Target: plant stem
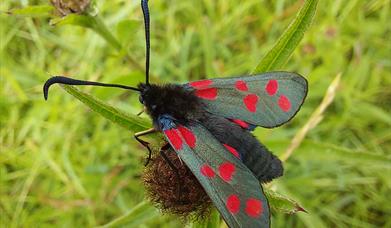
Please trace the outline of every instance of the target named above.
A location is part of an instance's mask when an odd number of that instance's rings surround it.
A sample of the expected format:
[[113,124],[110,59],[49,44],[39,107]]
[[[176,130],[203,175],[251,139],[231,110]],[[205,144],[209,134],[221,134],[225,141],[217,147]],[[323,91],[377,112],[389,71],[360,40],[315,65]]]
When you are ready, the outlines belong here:
[[[94,30],[100,35],[112,46],[118,51],[120,51],[122,50],[122,46],[119,41],[115,38],[104,23],[102,19],[98,16],[91,16],[94,20],[95,25],[94,26]],[[144,68],[126,52],[126,56],[125,59],[129,62],[136,68],[141,71],[144,71]]]

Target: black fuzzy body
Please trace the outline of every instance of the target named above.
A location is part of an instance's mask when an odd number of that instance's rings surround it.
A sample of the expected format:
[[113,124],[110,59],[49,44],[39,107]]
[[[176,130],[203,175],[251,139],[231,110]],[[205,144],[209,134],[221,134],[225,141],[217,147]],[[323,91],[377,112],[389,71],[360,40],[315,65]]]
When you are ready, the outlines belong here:
[[226,144],[236,149],[240,154],[242,162],[250,169],[260,182],[268,182],[275,178],[283,175],[283,169],[281,161],[274,155],[263,145],[247,130],[242,128],[236,124],[223,117],[217,116],[207,112],[201,100],[193,94],[193,91],[185,89],[183,86],[170,84],[161,86],[140,84],[139,87],[142,91],[140,97],[140,101],[145,105],[147,112],[151,117],[154,123],[155,129],[160,130],[158,121],[158,117],[162,115],[168,115],[173,117],[177,123],[188,126],[193,122],[198,122],[211,132],[214,137],[222,144]]
[[146,108],[147,113],[151,116],[155,129],[159,130],[158,117],[162,115],[168,115],[172,117],[179,123],[183,125],[187,125],[190,121],[196,121],[200,119],[205,115],[205,111],[201,102],[193,93],[192,91],[186,90],[183,87],[183,86],[171,84],[161,85],[153,85],[155,84],[146,85],[142,83],[138,86],[141,90],[140,97],[140,101]]

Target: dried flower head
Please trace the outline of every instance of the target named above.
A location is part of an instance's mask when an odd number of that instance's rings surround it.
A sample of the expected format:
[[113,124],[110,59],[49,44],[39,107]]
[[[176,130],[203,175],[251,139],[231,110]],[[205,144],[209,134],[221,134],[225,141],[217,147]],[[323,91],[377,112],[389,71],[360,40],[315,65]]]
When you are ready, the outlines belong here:
[[52,5],[56,8],[57,12],[62,16],[65,16],[72,13],[79,14],[83,13],[87,10],[90,5],[90,0],[51,0]]
[[179,179],[175,172],[163,158],[161,155],[154,156],[150,163],[146,168],[143,177],[144,183],[146,188],[147,196],[154,204],[164,212],[170,213],[179,216],[184,219],[197,219],[206,216],[209,212],[212,204],[210,199],[196,178],[186,165],[182,163],[175,152],[170,148],[166,153],[168,158],[178,170]]

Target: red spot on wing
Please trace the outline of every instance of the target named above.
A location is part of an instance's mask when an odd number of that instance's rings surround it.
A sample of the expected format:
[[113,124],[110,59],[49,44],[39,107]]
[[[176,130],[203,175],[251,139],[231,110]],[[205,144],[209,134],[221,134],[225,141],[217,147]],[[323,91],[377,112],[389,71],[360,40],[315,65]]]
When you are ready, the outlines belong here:
[[201,81],[190,82],[189,85],[196,89],[200,89],[205,88],[212,84],[214,82],[211,80],[199,80]]
[[167,129],[169,130],[165,130],[164,132],[167,137],[174,148],[176,150],[181,150],[182,148],[182,140],[178,133],[176,129]]
[[241,91],[248,91],[248,88],[246,82],[242,80],[239,80],[235,82],[235,85],[236,89],[240,90]]
[[193,135],[192,131],[187,128],[186,128],[182,126],[178,127],[179,132],[181,133],[186,142],[189,147],[193,149],[195,147],[196,143],[196,138],[194,134]]
[[263,210],[262,203],[261,201],[256,199],[251,198],[246,201],[246,206],[245,210],[248,216],[256,218],[257,217],[258,217],[262,214]]
[[241,127],[246,129],[249,128],[249,124],[246,122],[242,120],[238,119],[232,119],[232,123],[233,122],[237,124]]
[[282,95],[281,95],[278,100],[278,104],[282,111],[287,112],[289,111],[291,107],[291,103],[289,99],[286,96]]
[[205,88],[207,89],[196,90],[195,93],[196,96],[207,100],[215,100],[217,96],[217,88]]
[[215,176],[215,172],[213,170],[209,165],[206,164],[204,165],[200,168],[200,171],[203,176],[213,178]]
[[267,84],[265,89],[267,93],[271,96],[273,96],[275,93],[276,95],[276,93],[278,89],[278,81],[276,80],[269,80]]
[[219,171],[219,173],[222,179],[227,182],[231,181],[236,169],[234,164],[233,164],[229,162],[225,162],[221,164],[218,169]]
[[240,200],[238,196],[233,194],[229,196],[226,201],[226,206],[229,212],[233,214],[235,214],[239,212],[240,206]]
[[237,150],[234,148],[226,144],[223,144],[227,150],[231,152],[232,154],[238,158],[240,158],[240,156]]
[[243,101],[245,105],[248,110],[248,111],[252,112],[256,112],[257,106],[257,105],[259,98],[257,95],[253,94],[248,94],[248,95],[244,97]]

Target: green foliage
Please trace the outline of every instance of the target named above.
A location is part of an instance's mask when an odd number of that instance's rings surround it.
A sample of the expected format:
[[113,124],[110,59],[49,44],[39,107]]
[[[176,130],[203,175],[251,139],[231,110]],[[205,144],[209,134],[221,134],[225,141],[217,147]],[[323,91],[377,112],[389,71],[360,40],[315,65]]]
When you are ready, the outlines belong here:
[[[279,212],[272,213],[273,227],[367,227],[390,227],[391,208],[387,202],[391,193],[390,128],[391,45],[389,41],[390,0],[350,1],[320,1],[312,26],[308,27],[317,1],[307,1],[300,12],[303,1],[283,0],[264,1],[250,0],[241,2],[230,0],[193,2],[187,1],[168,2],[158,0],[151,1],[152,47],[151,71],[154,82],[184,82],[201,78],[244,74],[258,65],[256,71],[275,69],[294,71],[306,76],[310,84],[308,99],[297,117],[289,124],[276,129],[257,129],[255,135],[273,151],[280,155],[289,147],[291,139],[306,122],[319,104],[328,86],[337,73],[342,73],[341,82],[333,102],[323,115],[321,122],[308,132],[304,140],[285,163],[285,176],[272,183],[278,193],[296,200],[309,212],[289,215]],[[44,5],[28,6],[7,0],[0,5],[0,11],[12,14],[0,14],[0,55],[1,59],[0,140],[0,212],[3,223],[10,227],[46,225],[71,226],[119,226],[123,224],[140,227],[182,227],[181,221],[169,215],[162,215],[144,201],[144,193],[139,176],[142,172],[145,150],[134,142],[130,130],[137,130],[148,126],[149,122],[132,115],[142,110],[136,93],[121,90],[101,88],[79,88],[93,96],[69,87],[63,88],[112,121],[121,124],[125,129],[108,121],[66,95],[56,86],[52,87],[49,101],[45,102],[42,95],[42,83],[52,74],[66,74],[77,78],[133,85],[142,80],[142,67],[144,63],[144,37],[140,7],[131,1],[97,1],[98,16],[72,14],[60,19],[51,17],[53,26],[48,23],[52,10]],[[221,222],[217,213],[213,212],[210,220],[189,227],[219,227]],[[272,208],[280,204],[274,201]],[[110,102],[109,106],[99,100]]]
[[56,18],[50,21],[50,24],[59,26],[62,25],[74,25],[83,27],[91,29],[101,36],[110,44],[115,48],[117,49],[121,49],[121,45],[106,27],[100,19],[99,17],[90,15],[85,15],[69,14],[64,17],[60,18]]
[[293,214],[301,211],[305,211],[298,203],[292,200],[287,198],[287,197],[282,195],[267,188],[266,189],[265,187],[264,192],[269,201],[270,208],[272,209],[272,212],[276,213],[280,213]]
[[282,70],[283,65],[284,65],[299,43],[302,39],[306,30],[307,30],[314,16],[318,2],[317,0],[306,0],[300,11],[297,15],[295,19],[284,32],[280,37],[275,45],[266,55],[259,63],[253,72],[253,74],[265,72],[275,70]]
[[129,211],[124,215],[114,220],[109,223],[102,226],[101,225],[102,228],[117,227],[125,225],[132,227],[132,226],[136,226],[145,222],[158,216],[159,214],[158,210],[151,205],[146,202],[141,202],[141,203],[137,205]]
[[28,6],[24,8],[16,9],[9,11],[10,14],[15,15],[25,16],[36,17],[46,17],[52,15],[52,14],[54,11],[54,7],[50,5],[34,5],[32,6]]

